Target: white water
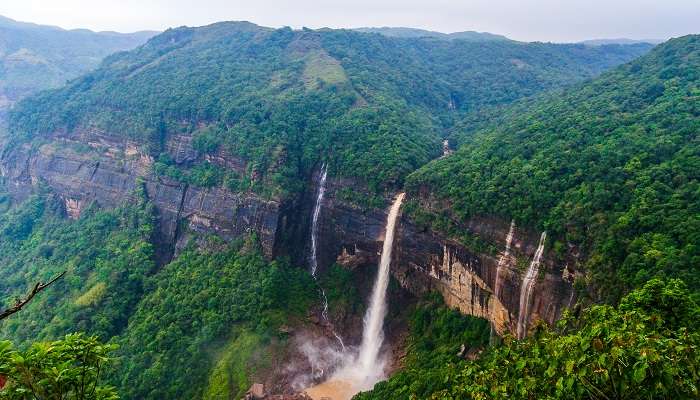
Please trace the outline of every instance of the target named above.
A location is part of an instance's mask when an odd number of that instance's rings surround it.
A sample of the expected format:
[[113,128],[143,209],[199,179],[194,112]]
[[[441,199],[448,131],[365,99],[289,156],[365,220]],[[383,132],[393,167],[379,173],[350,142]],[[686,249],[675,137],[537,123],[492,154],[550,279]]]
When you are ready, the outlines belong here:
[[507,261],[510,255],[514,233],[515,225],[514,219],[511,222],[509,231],[506,238],[506,245],[505,250],[499,261],[497,265],[494,293],[495,293],[496,298],[500,300],[500,296],[501,270]]
[[397,197],[390,210],[387,221],[386,231],[377,278],[374,287],[369,308],[364,318],[364,325],[363,338],[358,358],[358,366],[366,378],[372,378],[382,379],[384,363],[379,361],[379,351],[384,340],[383,324],[386,312],[386,290],[388,286],[393,243],[396,222],[405,193],[401,193]]
[[388,214],[385,237],[376,280],[374,285],[369,307],[364,318],[363,336],[359,351],[356,357],[347,355],[345,364],[327,381],[305,391],[314,399],[329,398],[333,400],[342,400],[349,399],[360,391],[371,389],[377,382],[385,378],[384,372],[387,359],[381,357],[380,352],[384,339],[383,325],[387,310],[386,293],[390,277],[390,269],[395,228],[401,205],[405,194],[401,193],[396,198]]
[[518,320],[517,329],[517,336],[521,339],[525,337],[526,333],[531,298],[542,257],[546,238],[546,231],[541,234],[540,240],[532,261],[523,279],[520,292],[520,299]]
[[317,244],[318,222],[325,193],[325,188],[327,176],[327,169],[325,163],[321,169],[317,195],[312,218],[311,235],[311,253],[310,255],[311,271],[312,276],[316,279],[316,274],[318,266],[317,257]]
[[[327,168],[324,163],[320,172],[319,178],[318,190],[312,218],[311,233],[311,251],[309,256],[311,267],[311,273],[314,279],[317,280],[318,261],[317,260],[317,247],[318,223],[326,188]],[[322,316],[323,319],[331,328],[332,333],[344,351],[345,351],[345,346],[342,339],[332,326],[328,314],[328,300],[324,289],[319,284],[319,294],[323,303]]]

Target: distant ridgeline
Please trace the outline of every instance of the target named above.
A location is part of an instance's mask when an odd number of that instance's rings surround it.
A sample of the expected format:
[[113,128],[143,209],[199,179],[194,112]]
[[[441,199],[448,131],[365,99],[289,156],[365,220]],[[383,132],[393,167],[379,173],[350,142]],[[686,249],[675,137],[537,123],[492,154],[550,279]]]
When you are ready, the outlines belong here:
[[40,90],[62,86],[68,81],[97,67],[103,58],[114,52],[132,49],[146,41],[150,37],[156,32],[138,32],[130,34],[124,34],[113,32],[94,32],[87,30],[64,30],[57,27],[32,24],[19,22],[0,16],[0,119],[4,114],[10,105],[20,99]]
[[450,230],[449,226],[475,215],[493,215],[549,233],[548,251],[563,260],[573,253],[578,254],[598,290],[597,296],[606,300],[618,300],[622,294],[653,277],[681,277],[698,296],[700,285],[700,155],[700,36],[685,36],[656,47],[651,53],[587,83],[510,108],[480,131],[463,137],[465,144],[452,156],[432,162],[408,177],[407,186],[413,190],[427,192],[450,207],[430,210],[443,217],[429,219],[437,230]]
[[[650,44],[596,46],[523,43],[509,41],[439,40],[428,38],[400,39],[346,30],[313,30],[270,29],[243,22],[225,22],[199,28],[170,29],[134,51],[109,56],[100,69],[70,83],[66,88],[37,95],[17,108],[10,123],[15,138],[36,138],[59,132],[94,129],[148,143],[151,155],[159,158],[169,137],[178,134],[191,135],[200,154],[210,154],[222,149],[246,160],[246,176],[195,178],[186,173],[179,178],[206,185],[221,185],[225,180],[239,191],[264,186],[278,196],[299,189],[299,176],[305,176],[322,159],[328,161],[331,173],[361,178],[375,188],[399,186],[407,174],[439,155],[442,132],[464,113],[478,111],[482,106],[506,104],[522,97],[592,77],[609,68],[649,51]],[[162,156],[160,172],[174,174],[171,160]]]

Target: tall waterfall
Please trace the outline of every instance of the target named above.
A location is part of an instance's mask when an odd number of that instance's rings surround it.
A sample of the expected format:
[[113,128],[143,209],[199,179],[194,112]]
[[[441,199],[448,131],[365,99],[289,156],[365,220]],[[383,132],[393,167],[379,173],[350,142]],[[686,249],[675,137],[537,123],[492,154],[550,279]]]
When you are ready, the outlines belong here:
[[519,311],[517,329],[517,336],[521,339],[525,337],[527,325],[532,293],[534,288],[535,281],[538,274],[542,256],[544,251],[544,246],[546,238],[546,231],[541,234],[540,240],[532,261],[524,277],[521,285]]
[[316,386],[306,389],[305,393],[315,400],[322,399],[347,400],[360,391],[371,389],[375,383],[384,378],[385,359],[380,356],[380,352],[384,339],[383,325],[387,309],[386,294],[390,277],[390,269],[395,228],[401,205],[405,195],[401,193],[396,198],[388,214],[385,237],[378,272],[371,296],[369,307],[365,315],[362,341],[356,357],[351,354],[345,353],[345,362],[330,379]]
[[[320,172],[319,179],[318,189],[312,217],[311,234],[311,249],[309,257],[311,268],[311,274],[317,282],[317,275],[318,265],[317,254],[318,242],[317,238],[318,234],[318,223],[326,188],[327,170],[326,164],[323,164]],[[343,350],[345,350],[345,346],[343,340],[333,327],[328,314],[328,300],[324,289],[319,284],[319,293],[323,306],[321,315],[326,324],[331,327],[331,331]]]
[[396,222],[405,193],[401,193],[396,198],[390,210],[387,221],[386,230],[378,273],[373,290],[369,307],[364,318],[364,324],[363,337],[357,362],[360,370],[364,372],[366,377],[380,379],[383,374],[383,363],[379,361],[379,352],[384,339],[383,324],[387,308],[386,293],[390,276],[389,272],[391,263],[393,243]]

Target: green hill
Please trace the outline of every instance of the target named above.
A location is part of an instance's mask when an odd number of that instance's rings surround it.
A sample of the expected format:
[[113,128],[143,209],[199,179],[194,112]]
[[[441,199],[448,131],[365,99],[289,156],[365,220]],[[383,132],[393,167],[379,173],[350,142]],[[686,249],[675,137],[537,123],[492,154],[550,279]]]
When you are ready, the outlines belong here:
[[20,22],[0,16],[0,114],[3,114],[10,105],[20,99],[40,90],[62,86],[65,82],[97,67],[104,57],[114,52],[132,49],[144,42],[156,32],[139,32],[128,34],[112,32],[94,32],[87,30],[64,30],[60,28]]
[[510,40],[504,36],[485,32],[465,31],[463,32],[445,33],[414,28],[400,27],[382,27],[378,28],[372,27],[367,27],[363,28],[355,28],[356,31],[368,33],[378,33],[389,37],[406,38],[414,38],[429,37],[448,40],[464,40],[478,42],[499,41]]
[[209,152],[222,146],[244,160],[279,195],[299,187],[298,179],[321,160],[331,163],[333,173],[362,178],[375,188],[400,185],[405,175],[439,155],[442,132],[460,115],[488,105],[506,104],[519,98],[586,79],[649,50],[649,45],[587,47],[582,45],[528,44],[508,41],[477,43],[462,41],[437,41],[429,38],[399,39],[345,30],[312,30],[271,29],[244,22],[225,22],[199,28],[179,28],[166,31],[138,49],[108,57],[102,67],[59,90],[48,92],[24,101],[12,116],[11,129],[15,137],[35,137],[58,131],[70,132],[78,128],[93,127],[148,142],[153,156],[158,157],[169,134],[188,134],[199,138]]
[[650,54],[605,74],[593,81],[506,111],[496,123],[468,137],[464,146],[452,156],[431,163],[408,177],[408,186],[413,190],[422,189],[447,202],[449,209],[444,211],[457,222],[475,215],[492,215],[549,232],[554,252],[562,257],[573,249],[582,253],[586,268],[601,298],[613,300],[652,277],[681,277],[695,292],[700,291],[700,247],[700,187],[698,182],[700,167],[700,36],[685,36],[657,47]]

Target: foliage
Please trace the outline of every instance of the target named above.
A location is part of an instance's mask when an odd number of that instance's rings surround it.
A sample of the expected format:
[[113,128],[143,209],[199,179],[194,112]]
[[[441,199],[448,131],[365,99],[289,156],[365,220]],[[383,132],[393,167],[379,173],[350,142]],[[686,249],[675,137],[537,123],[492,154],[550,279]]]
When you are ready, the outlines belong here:
[[458,228],[469,218],[486,214],[516,221],[519,226],[537,227],[548,232],[553,247],[564,249],[574,245],[588,260],[585,266],[591,273],[600,298],[610,301],[619,300],[619,296],[653,277],[676,277],[684,279],[694,291],[700,291],[700,246],[700,183],[700,148],[697,137],[700,126],[700,36],[686,36],[658,46],[650,54],[612,71],[593,81],[512,109],[486,129],[474,135],[452,156],[431,163],[410,176],[407,185],[413,191],[430,192],[449,207],[432,212],[445,212]]
[[59,341],[33,344],[29,349],[22,351],[13,349],[10,342],[0,341],[0,375],[7,379],[4,389],[0,389],[0,400],[26,400],[35,399],[58,400],[114,400],[119,399],[113,387],[103,385],[100,381],[105,365],[109,360],[109,354],[114,350],[114,346],[101,344],[96,337],[90,337],[80,334],[71,334]]
[[250,387],[252,383],[249,378],[254,372],[259,365],[251,365],[254,354],[262,349],[262,341],[260,335],[249,331],[244,331],[238,334],[233,335],[234,339],[226,346],[222,355],[209,375],[207,387],[202,398],[214,400],[225,400],[242,398]]
[[503,399],[696,399],[699,393],[700,371],[700,336],[698,332],[700,307],[691,298],[687,287],[679,280],[667,281],[654,280],[625,297],[618,308],[606,305],[595,305],[581,312],[571,313],[567,311],[555,331],[542,324],[533,337],[522,341],[507,336],[502,344],[491,348],[478,360],[451,362],[443,358],[416,369],[412,364],[386,382],[376,385],[373,391],[358,395],[356,399]]
[[201,398],[211,370],[215,380],[233,374],[237,385],[241,386],[247,383],[244,371],[228,369],[245,365],[247,358],[244,353],[226,356],[218,361],[211,353],[222,347],[224,352],[233,351],[224,343],[216,344],[225,339],[241,352],[260,351],[279,326],[295,315],[304,315],[315,297],[313,282],[305,271],[266,261],[257,250],[247,250],[239,245],[225,252],[214,253],[202,252],[190,247],[149,281],[149,289],[131,318],[128,327],[121,336],[113,340],[121,346],[118,352],[119,362],[110,377],[126,398],[154,399],[171,398]]
[[354,399],[364,400],[379,399],[385,400],[396,399],[423,399],[438,391],[449,387],[443,378],[446,370],[460,366],[465,361],[458,355],[463,345],[465,349],[481,348],[487,344],[490,336],[490,326],[486,320],[461,315],[458,311],[446,307],[438,293],[431,293],[417,305],[410,318],[410,336],[408,342],[408,352],[404,368],[386,381],[376,384],[372,391],[357,395]]
[[356,279],[352,271],[337,264],[333,264],[320,274],[318,284],[324,291],[329,304],[329,309],[332,314],[353,315],[360,315],[364,310],[364,303],[356,282]]
[[63,217],[60,203],[49,194],[35,196],[24,203],[0,215],[0,285],[1,301],[7,305],[27,291],[26,285],[40,281],[44,281],[66,270],[66,275],[26,306],[24,311],[0,323],[0,333],[23,345],[38,340],[53,340],[73,331],[85,331],[105,341],[125,328],[129,317],[143,293],[145,276],[154,269],[152,238],[155,222],[150,203],[141,202],[110,211],[100,211],[86,206],[77,222],[71,222]]
[[[41,280],[67,269],[68,274],[27,305],[24,310],[1,322],[0,333],[24,347],[35,341],[52,340],[72,331],[80,330],[120,346],[114,368],[108,372],[108,378],[126,398],[190,398],[202,396],[209,374],[231,375],[241,387],[247,383],[246,371],[236,369],[247,362],[246,354],[263,351],[270,338],[276,337],[276,329],[291,318],[304,315],[316,297],[315,285],[306,272],[278,262],[269,263],[263,258],[254,238],[217,254],[188,246],[174,261],[160,269],[156,269],[150,242],[154,227],[153,211],[149,202],[140,202],[111,211],[84,210],[77,221],[64,220],[59,206],[50,195],[38,195],[0,215],[0,254],[4,266],[0,271],[0,286],[7,302],[26,291],[25,283]],[[226,351],[226,342],[238,343],[234,356],[217,360],[216,354]],[[221,244],[211,243],[212,248],[221,249]]]
[[162,153],[158,159],[153,165],[154,172],[159,175],[168,177],[180,182],[186,183],[200,187],[212,187],[221,185],[224,181],[224,176],[223,172],[208,162],[198,164],[191,168],[187,169],[178,168],[167,153]]
[[[205,155],[221,151],[242,159],[246,165],[245,181],[241,188],[280,197],[299,193],[312,170],[324,161],[332,166],[331,174],[360,178],[378,192],[387,187],[400,186],[407,174],[439,155],[442,132],[458,115],[492,104],[502,104],[548,89],[584,79],[647,51],[648,45],[591,47],[580,45],[529,44],[506,41],[496,42],[443,41],[428,38],[400,39],[346,30],[269,29],[242,22],[225,22],[199,28],[180,28],[168,30],[137,49],[108,57],[100,69],[70,83],[66,88],[38,95],[19,104],[10,117],[10,130],[14,141],[31,140],[56,131],[72,131],[79,128],[99,129],[146,143],[153,158],[167,151],[168,140],[176,134],[192,135],[194,148],[200,152],[199,164]],[[222,184],[220,177],[213,179],[209,169],[194,181],[204,186]],[[168,176],[177,175],[167,163],[155,165]]]
[[[17,22],[0,16],[0,47],[3,51],[0,55],[0,97],[12,102],[38,91],[62,86],[67,81],[97,67],[102,59],[113,52],[131,49],[145,42],[155,32],[139,32],[131,34],[120,34],[112,32],[93,32],[86,30],[64,30],[56,27]],[[7,104],[0,104],[0,120],[5,110]]]

